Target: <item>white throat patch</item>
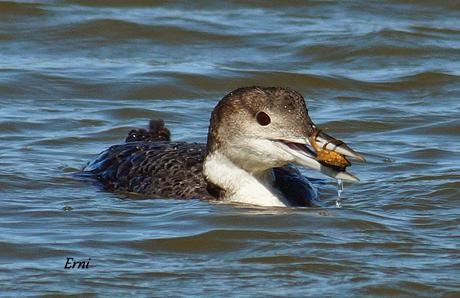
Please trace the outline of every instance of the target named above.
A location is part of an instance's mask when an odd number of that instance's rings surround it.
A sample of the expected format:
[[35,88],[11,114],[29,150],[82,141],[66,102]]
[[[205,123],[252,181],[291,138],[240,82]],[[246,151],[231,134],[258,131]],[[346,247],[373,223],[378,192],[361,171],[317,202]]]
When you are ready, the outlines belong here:
[[274,184],[273,170],[269,170],[259,175],[253,175],[239,167],[221,153],[217,151],[208,155],[205,160],[203,170],[207,179],[214,184],[225,190],[225,195],[224,200],[262,206],[274,206],[285,207],[289,205],[284,197]]

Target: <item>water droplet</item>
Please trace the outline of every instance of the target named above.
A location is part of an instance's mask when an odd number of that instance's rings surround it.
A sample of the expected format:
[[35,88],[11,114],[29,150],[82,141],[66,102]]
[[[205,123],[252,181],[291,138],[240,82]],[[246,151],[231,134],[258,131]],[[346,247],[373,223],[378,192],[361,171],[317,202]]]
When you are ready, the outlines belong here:
[[63,211],[69,212],[67,211],[71,211],[74,209],[70,206],[66,205],[63,207]]
[[337,179],[337,192],[336,207],[338,208],[342,208],[341,198],[341,194],[343,190],[343,183],[342,179]]
[[388,163],[392,163],[396,160],[386,157],[383,159],[383,162]]

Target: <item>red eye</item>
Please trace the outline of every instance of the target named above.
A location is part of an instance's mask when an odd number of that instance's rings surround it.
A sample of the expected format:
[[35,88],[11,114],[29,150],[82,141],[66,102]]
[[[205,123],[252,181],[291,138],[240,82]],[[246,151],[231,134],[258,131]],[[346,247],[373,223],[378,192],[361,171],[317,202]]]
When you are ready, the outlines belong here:
[[259,124],[263,126],[266,126],[270,124],[271,123],[271,119],[270,119],[269,115],[264,112],[258,112],[256,115],[256,119]]

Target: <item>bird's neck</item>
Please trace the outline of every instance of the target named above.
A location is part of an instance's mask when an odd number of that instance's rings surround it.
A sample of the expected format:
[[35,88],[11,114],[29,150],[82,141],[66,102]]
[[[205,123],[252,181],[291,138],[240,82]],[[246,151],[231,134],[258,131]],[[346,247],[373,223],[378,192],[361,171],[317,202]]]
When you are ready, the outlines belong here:
[[273,171],[272,169],[258,170],[253,171],[244,166],[234,162],[217,149],[211,152],[208,152],[204,162],[203,171],[207,181],[222,189],[224,194],[222,199],[235,202],[244,203],[262,206],[289,206],[283,195],[276,186]]

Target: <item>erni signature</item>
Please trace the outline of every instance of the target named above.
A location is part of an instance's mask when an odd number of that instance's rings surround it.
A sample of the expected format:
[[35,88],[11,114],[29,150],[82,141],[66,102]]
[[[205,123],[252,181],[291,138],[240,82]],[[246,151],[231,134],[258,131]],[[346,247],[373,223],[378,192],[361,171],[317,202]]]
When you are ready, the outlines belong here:
[[75,259],[71,257],[67,257],[66,260],[66,262],[64,266],[64,269],[89,269],[91,258],[79,261],[73,260]]

